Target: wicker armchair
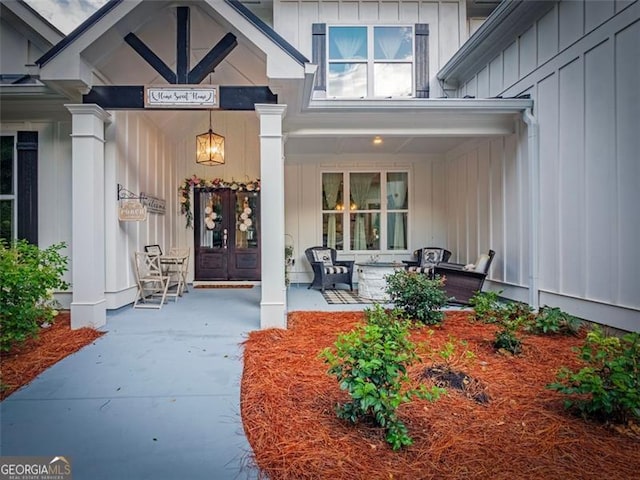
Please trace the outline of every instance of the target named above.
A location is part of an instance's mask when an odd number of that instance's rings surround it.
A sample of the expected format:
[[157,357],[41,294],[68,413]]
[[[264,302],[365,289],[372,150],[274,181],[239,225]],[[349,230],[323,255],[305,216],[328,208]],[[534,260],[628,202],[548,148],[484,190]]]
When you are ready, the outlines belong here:
[[414,260],[404,260],[405,268],[406,270],[414,272],[432,274],[434,266],[442,262],[447,262],[451,255],[451,251],[440,247],[425,247],[414,251]]
[[335,288],[336,284],[341,283],[349,285],[350,290],[353,290],[352,278],[353,276],[354,261],[337,261],[337,253],[335,249],[319,246],[306,248],[305,253],[307,259],[311,265],[314,273],[313,281],[308,288],[319,288],[324,292],[325,288]]
[[451,263],[441,263],[435,266],[435,275],[440,276],[444,278],[444,289],[451,302],[466,305],[476,292],[481,291],[493,259],[495,255],[494,250],[489,250],[488,254],[483,254],[479,256],[475,264],[466,265]]

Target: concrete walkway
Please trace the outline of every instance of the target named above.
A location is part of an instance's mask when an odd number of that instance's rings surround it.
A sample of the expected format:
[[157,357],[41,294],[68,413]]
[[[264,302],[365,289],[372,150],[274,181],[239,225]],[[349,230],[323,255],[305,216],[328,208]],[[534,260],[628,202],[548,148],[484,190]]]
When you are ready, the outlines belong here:
[[129,306],[108,314],[106,334],[94,343],[48,369],[30,384],[12,395],[0,404],[0,454],[26,456],[64,456],[71,459],[73,480],[124,480],[128,479],[213,480],[257,478],[257,472],[248,466],[250,448],[244,435],[239,408],[242,343],[248,332],[259,328],[260,286],[249,289],[193,289],[176,303],[172,300],[159,311],[134,309]]

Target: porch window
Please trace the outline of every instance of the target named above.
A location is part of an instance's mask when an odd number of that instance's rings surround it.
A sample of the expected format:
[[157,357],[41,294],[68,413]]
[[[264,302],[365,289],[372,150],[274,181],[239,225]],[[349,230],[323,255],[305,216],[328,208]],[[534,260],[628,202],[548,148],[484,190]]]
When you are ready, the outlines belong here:
[[379,172],[327,172],[322,174],[322,213],[323,245],[328,247],[346,251],[370,251],[407,250],[408,206],[408,172],[382,171]]
[[16,236],[15,220],[16,214],[16,166],[15,143],[15,136],[11,135],[2,135],[0,138],[0,238],[10,243]]

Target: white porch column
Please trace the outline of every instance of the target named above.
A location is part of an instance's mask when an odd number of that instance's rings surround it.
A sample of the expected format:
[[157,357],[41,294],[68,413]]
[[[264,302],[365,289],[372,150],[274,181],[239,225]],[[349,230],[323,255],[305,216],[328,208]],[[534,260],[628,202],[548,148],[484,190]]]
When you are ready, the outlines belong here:
[[76,329],[88,326],[99,327],[106,324],[105,278],[105,211],[104,188],[104,126],[111,116],[98,105],[71,104],[65,105],[72,115],[72,280],[73,296],[71,306],[71,328]]
[[261,189],[261,229],[262,233],[261,250],[261,272],[262,278],[261,285],[262,291],[260,315],[260,328],[286,328],[286,291],[284,269],[284,248],[285,236],[284,207],[284,160],[282,126],[282,120],[286,111],[286,105],[256,104],[255,108],[260,121]]

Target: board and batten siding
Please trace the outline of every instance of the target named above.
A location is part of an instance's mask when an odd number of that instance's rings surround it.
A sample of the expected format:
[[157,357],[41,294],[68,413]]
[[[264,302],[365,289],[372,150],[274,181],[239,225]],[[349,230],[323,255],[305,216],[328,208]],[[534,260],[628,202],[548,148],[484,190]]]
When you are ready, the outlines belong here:
[[379,24],[412,24],[420,23],[429,25],[429,47],[430,85],[431,97],[441,96],[441,89],[435,78],[435,74],[457,50],[467,37],[466,5],[464,0],[458,1],[433,0],[427,1],[371,1],[367,0],[353,1],[327,1],[283,0],[274,2],[274,29],[308,58],[312,59],[312,27],[313,23],[370,25]]
[[390,252],[339,253],[339,258],[360,261],[369,260],[372,254],[379,255],[379,261],[399,261],[411,258],[411,252],[418,248],[431,245],[446,246],[445,228],[446,222],[444,186],[441,180],[443,173],[443,155],[418,156],[414,155],[394,156],[379,155],[374,158],[370,155],[343,154],[330,156],[310,155],[288,155],[285,164],[285,232],[288,241],[294,245],[296,262],[291,272],[291,282],[296,283],[310,283],[313,277],[312,271],[304,253],[305,248],[322,244],[322,190],[322,172],[369,171],[378,171],[384,169],[396,169],[409,172],[409,203],[408,252]]
[[[634,260],[640,240],[640,223],[637,211],[640,200],[640,138],[638,127],[640,113],[640,2],[620,1],[563,1],[558,4],[473,77],[464,83],[457,95],[484,97],[499,95],[509,97],[528,92],[534,100],[534,111],[540,126],[540,249],[539,270],[541,302],[561,306],[582,317],[630,330],[640,330],[640,273]],[[472,168],[473,156],[466,155],[467,168]],[[522,279],[526,275],[524,271],[515,276]],[[521,231],[527,225],[523,216]],[[527,147],[524,139],[519,151]],[[507,228],[507,240],[513,233]]]
[[[111,111],[112,122],[106,126],[105,137],[105,273],[106,277],[105,292],[108,309],[118,308],[131,302],[135,299],[136,283],[133,259],[135,251],[143,251],[146,244],[158,244],[166,251],[173,246],[177,246],[174,226],[177,221],[177,180],[175,170],[175,151],[172,144],[159,128],[141,112],[127,111]],[[166,215],[149,213],[145,222],[119,222],[118,217],[117,184],[137,195],[142,192],[166,200]]]

